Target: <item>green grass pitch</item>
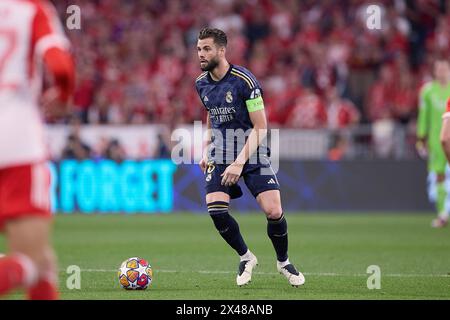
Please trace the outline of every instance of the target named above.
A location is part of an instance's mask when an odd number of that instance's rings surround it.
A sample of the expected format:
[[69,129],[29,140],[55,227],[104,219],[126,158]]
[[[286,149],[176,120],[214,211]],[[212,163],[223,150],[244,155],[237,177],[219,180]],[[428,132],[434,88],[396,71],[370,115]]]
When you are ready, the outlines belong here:
[[[259,262],[250,285],[240,288],[234,283],[239,259],[220,237],[208,215],[184,213],[150,215],[56,215],[53,238],[59,261],[61,299],[168,299],[172,300],[191,299],[292,299],[296,300],[309,299],[450,299],[450,228],[436,230],[429,227],[433,214],[365,214],[287,213],[289,232],[289,259],[305,274],[306,282],[304,286],[296,288],[289,286],[286,279],[276,272],[275,257],[272,245],[266,234],[266,220],[262,214],[235,214],[249,248],[257,255]],[[125,291],[119,287],[116,271],[123,260],[137,255],[148,260],[154,269],[154,281],[147,291]],[[67,269],[71,264],[81,267],[81,289],[70,290],[65,286],[69,276]],[[381,289],[368,290],[367,285],[369,265],[378,265],[381,270]],[[7,298],[13,299],[23,298],[23,293],[17,291]],[[0,237],[0,252],[5,250],[4,237]]]

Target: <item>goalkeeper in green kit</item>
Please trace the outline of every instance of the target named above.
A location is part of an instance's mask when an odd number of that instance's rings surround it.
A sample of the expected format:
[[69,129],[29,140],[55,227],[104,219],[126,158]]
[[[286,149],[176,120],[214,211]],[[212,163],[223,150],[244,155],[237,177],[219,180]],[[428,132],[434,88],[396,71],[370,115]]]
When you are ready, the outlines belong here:
[[443,227],[447,224],[449,215],[450,203],[446,205],[447,192],[445,181],[446,166],[447,162],[445,155],[440,142],[440,134],[442,123],[442,115],[444,114],[447,100],[450,96],[450,62],[441,58],[434,63],[434,73],[435,79],[424,85],[420,93],[420,98],[419,111],[417,125],[417,143],[416,145],[418,153],[424,158],[426,157],[428,162],[428,197],[431,202],[435,204],[438,217],[432,221],[432,227]]

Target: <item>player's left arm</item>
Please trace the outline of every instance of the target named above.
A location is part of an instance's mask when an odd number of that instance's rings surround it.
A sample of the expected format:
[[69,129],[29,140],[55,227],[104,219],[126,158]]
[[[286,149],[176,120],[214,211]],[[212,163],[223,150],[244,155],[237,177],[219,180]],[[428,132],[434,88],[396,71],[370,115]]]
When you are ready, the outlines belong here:
[[417,124],[417,136],[416,149],[418,153],[422,158],[426,158],[428,153],[426,141],[428,135],[429,127],[429,112],[430,108],[428,100],[428,94],[430,87],[429,83],[420,89],[419,100],[419,104]]
[[246,103],[249,114],[253,127],[243,148],[233,163],[228,166],[222,175],[222,184],[226,186],[230,186],[238,182],[244,165],[254,153],[265,138],[267,134],[267,121],[262,97],[258,96],[257,98],[247,100]]
[[267,122],[266,115],[264,109],[253,111],[254,112],[249,112],[250,119],[253,125],[253,129],[252,129],[243,149],[241,151],[235,161],[238,164],[243,166],[249,159],[254,153],[258,147],[265,138],[267,134]]

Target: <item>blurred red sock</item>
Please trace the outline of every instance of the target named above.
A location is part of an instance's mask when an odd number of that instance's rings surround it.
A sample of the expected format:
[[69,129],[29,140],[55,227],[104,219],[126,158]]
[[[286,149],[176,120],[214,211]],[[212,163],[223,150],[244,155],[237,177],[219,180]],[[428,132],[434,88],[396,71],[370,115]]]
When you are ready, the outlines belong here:
[[45,279],[39,279],[37,283],[34,285],[28,288],[27,295],[28,295],[28,299],[33,300],[57,300],[59,295],[58,296],[57,287],[54,280],[53,282],[47,278],[43,278]]
[[31,284],[36,276],[36,269],[30,259],[25,256],[21,255],[14,255],[10,256],[6,256],[0,259],[0,296],[5,294],[14,289]]

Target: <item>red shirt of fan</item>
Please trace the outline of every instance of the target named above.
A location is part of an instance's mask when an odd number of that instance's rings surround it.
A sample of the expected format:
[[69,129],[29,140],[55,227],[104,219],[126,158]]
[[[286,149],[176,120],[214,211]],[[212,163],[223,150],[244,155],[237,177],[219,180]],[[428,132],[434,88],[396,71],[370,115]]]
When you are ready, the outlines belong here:
[[296,100],[296,103],[289,114],[286,123],[290,127],[306,129],[316,129],[325,127],[327,122],[327,116],[325,108],[319,96],[313,93],[307,93]]
[[357,109],[350,101],[342,100],[338,100],[340,101],[329,103],[327,112],[328,126],[329,129],[338,129],[345,128],[349,126],[358,122],[360,117],[359,111]]

